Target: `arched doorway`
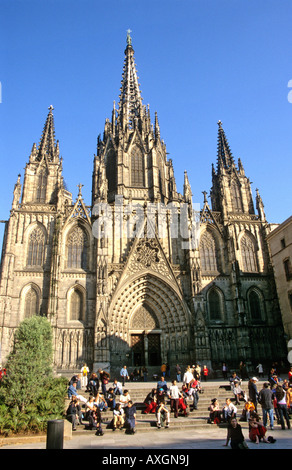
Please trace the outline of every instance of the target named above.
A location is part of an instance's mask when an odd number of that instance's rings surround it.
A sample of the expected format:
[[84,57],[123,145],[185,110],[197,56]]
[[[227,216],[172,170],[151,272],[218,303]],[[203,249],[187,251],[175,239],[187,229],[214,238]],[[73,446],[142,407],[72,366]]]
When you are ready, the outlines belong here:
[[130,331],[131,340],[132,362],[132,366],[158,366],[161,362],[161,330],[157,316],[148,304],[144,302],[136,308],[131,318]]
[[122,363],[134,365],[139,362],[149,366],[153,364],[157,366],[163,362],[171,364],[179,362],[185,363],[190,361],[192,346],[190,335],[191,331],[189,325],[190,314],[180,292],[162,278],[146,272],[144,275],[134,276],[126,283],[121,284],[120,288],[115,293],[109,309],[110,358],[111,367],[119,367]]

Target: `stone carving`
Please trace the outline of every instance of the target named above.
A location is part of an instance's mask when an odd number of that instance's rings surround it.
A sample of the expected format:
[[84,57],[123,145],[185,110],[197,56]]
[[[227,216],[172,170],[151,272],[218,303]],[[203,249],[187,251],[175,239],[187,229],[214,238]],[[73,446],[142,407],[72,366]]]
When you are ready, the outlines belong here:
[[151,309],[150,307],[146,305],[142,305],[134,314],[132,321],[131,327],[134,329],[138,329],[143,330],[148,329],[155,329],[159,328],[159,323],[157,318],[155,314]]
[[129,264],[128,269],[131,274],[142,271],[146,269],[151,270],[162,275],[163,277],[173,281],[173,277],[161,252],[160,251],[160,247],[155,239],[141,239],[137,244]]

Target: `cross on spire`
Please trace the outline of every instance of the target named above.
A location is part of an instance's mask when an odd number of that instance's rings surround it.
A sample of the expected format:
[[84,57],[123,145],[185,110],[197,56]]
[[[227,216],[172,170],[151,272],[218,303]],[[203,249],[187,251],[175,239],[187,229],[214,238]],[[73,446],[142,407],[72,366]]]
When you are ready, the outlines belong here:
[[127,45],[132,45],[132,39],[130,35],[131,31],[132,32],[129,28],[127,31]]
[[84,185],[80,183],[76,186],[80,189],[79,190],[78,196],[81,196],[82,195],[81,191],[83,186]]

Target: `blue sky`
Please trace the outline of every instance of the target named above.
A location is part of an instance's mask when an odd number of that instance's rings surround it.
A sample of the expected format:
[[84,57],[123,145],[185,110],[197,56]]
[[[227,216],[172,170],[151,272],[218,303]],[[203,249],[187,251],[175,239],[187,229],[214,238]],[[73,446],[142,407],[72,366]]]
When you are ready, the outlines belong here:
[[291,196],[292,104],[288,99],[288,83],[292,78],[292,5],[290,0],[273,1],[209,0],[90,0],[0,0],[1,14],[0,22],[1,96],[0,113],[1,203],[0,220],[9,219],[13,189],[19,173],[23,176],[25,166],[34,142],[39,143],[49,106],[54,105],[55,128],[63,161],[63,174],[69,190],[77,197],[79,183],[84,184],[83,193],[86,204],[91,203],[91,179],[97,136],[103,132],[105,119],[111,116],[113,101],[118,100],[126,43],[126,31],[130,27],[144,104],[149,104],[152,120],[157,110],[161,131],[169,156],[173,161],[178,190],[182,192],[184,170],[188,171],[194,202],[202,204],[204,190],[209,191],[211,187],[211,165],[217,161],[217,120],[221,120],[235,159],[241,158],[246,174],[252,182],[253,195],[259,187],[269,223],[281,223],[291,215]]

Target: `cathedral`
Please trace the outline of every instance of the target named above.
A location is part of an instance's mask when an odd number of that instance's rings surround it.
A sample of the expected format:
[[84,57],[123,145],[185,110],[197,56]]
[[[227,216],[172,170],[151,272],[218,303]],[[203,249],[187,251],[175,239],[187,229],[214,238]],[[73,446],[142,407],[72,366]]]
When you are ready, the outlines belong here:
[[287,353],[267,239],[272,228],[266,219],[263,202],[257,189],[254,202],[249,178],[245,174],[243,162],[234,160],[222,123],[218,121],[218,144],[216,162],[212,165],[210,199],[204,191],[199,210],[193,202],[188,175],[185,171],[182,193],[177,190],[172,160],[167,157],[166,145],[161,136],[157,112],[152,124],[149,107],[142,103],[131,37],[128,33],[118,106],[114,103],[111,117],[106,119],[103,133],[98,136],[92,174],[92,200],[86,204],[82,195],[82,183],[75,201],[65,184],[62,173],[62,160],[55,134],[53,107],[49,108],[39,145],[33,144],[22,182],[20,174],[14,188],[10,217],[5,226],[1,263],[0,306],[1,353],[3,364],[13,347],[15,331],[24,319],[34,315],[46,316],[53,327],[54,366],[56,371],[77,371],[85,362],[94,371],[100,367],[113,371],[125,364],[129,367],[142,366],[157,368],[164,362],[171,365],[206,364],[213,373],[221,369],[222,361],[237,369],[240,361],[254,367],[260,362],[268,366],[275,361],[285,361]]

